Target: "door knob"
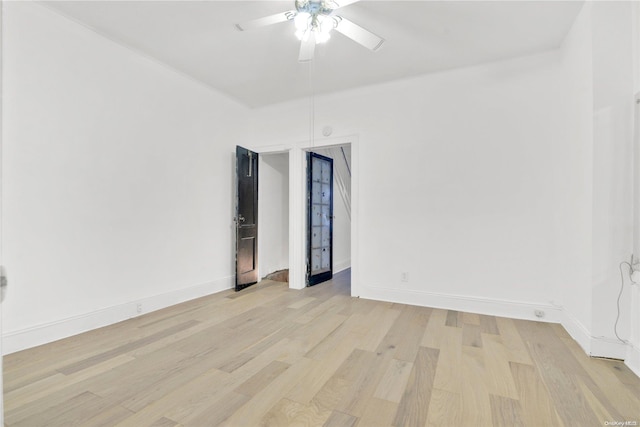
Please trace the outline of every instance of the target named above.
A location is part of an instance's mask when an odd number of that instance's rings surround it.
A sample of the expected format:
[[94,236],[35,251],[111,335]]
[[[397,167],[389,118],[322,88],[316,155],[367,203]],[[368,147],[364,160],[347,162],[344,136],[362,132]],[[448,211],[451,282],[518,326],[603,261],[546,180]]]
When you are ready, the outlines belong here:
[[245,218],[241,215],[238,216],[238,221],[240,222],[244,222],[245,220]]

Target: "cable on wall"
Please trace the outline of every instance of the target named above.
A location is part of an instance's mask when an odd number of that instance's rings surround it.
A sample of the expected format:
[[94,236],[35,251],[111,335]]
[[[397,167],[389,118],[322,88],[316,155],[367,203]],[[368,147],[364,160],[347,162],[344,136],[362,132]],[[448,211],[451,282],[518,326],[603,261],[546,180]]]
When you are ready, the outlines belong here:
[[629,275],[632,275],[633,267],[628,261],[624,261],[619,264],[619,266],[621,281],[620,289],[617,300],[617,313],[615,322],[614,327],[614,332],[617,339],[621,342],[625,344],[629,344],[629,341],[622,339],[619,335],[617,329],[620,316],[621,312],[620,311],[620,300],[623,292],[624,284],[624,273],[622,268],[625,264],[629,269]]

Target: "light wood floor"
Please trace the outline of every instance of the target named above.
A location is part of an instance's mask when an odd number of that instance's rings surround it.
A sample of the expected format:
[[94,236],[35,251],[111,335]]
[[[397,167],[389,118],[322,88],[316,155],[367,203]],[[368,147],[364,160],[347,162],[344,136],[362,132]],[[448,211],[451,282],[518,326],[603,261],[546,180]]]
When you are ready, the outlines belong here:
[[623,363],[588,358],[560,326],[549,324],[349,298],[348,274],[339,275],[331,282],[301,291],[290,291],[285,284],[267,281],[239,293],[227,291],[50,344],[5,357],[5,419],[7,426],[215,426],[302,425],[317,426],[604,426],[606,422],[640,421],[640,381]]

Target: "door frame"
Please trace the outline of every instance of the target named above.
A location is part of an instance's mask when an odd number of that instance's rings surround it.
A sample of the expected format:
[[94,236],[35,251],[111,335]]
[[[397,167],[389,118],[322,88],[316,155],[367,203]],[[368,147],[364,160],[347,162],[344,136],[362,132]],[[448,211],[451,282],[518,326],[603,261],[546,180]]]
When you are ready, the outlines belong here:
[[306,287],[306,248],[307,244],[306,221],[306,185],[307,173],[305,152],[313,149],[347,145],[351,145],[351,270],[351,297],[360,297],[359,244],[359,149],[359,135],[348,135],[339,137],[316,139],[313,143],[309,140],[286,144],[258,146],[244,145],[249,149],[260,154],[289,152],[289,288],[294,289],[302,289]]

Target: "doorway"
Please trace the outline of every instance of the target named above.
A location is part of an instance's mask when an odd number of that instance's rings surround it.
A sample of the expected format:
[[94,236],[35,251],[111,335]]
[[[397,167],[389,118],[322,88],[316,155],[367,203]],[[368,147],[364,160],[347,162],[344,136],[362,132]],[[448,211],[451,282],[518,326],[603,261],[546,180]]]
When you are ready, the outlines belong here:
[[264,153],[259,155],[259,178],[258,201],[259,207],[258,212],[260,228],[258,242],[258,253],[260,253],[259,272],[259,277],[277,277],[279,281],[285,281],[286,271],[289,267],[289,155],[287,151],[278,153]]
[[310,151],[331,159],[333,164],[332,207],[332,236],[332,260],[331,264],[333,275],[341,272],[351,267],[351,243],[352,221],[351,216],[352,196],[351,173],[352,165],[351,144],[316,148]]
[[315,140],[312,145],[309,141],[268,146],[264,145],[256,149],[259,153],[259,157],[276,153],[288,153],[289,183],[288,251],[289,267],[288,279],[290,289],[302,289],[306,287],[307,210],[306,187],[307,172],[306,163],[306,152],[335,147],[349,147],[350,183],[351,189],[350,212],[350,220],[347,225],[339,226],[337,220],[347,218],[336,209],[336,228],[340,227],[340,233],[336,232],[336,236],[343,236],[344,257],[338,258],[337,239],[334,245],[335,256],[334,267],[334,273],[350,268],[351,296],[360,297],[358,260],[359,248],[358,242],[359,224],[358,216],[359,208],[358,173],[359,139],[357,134],[345,137],[338,137]]

